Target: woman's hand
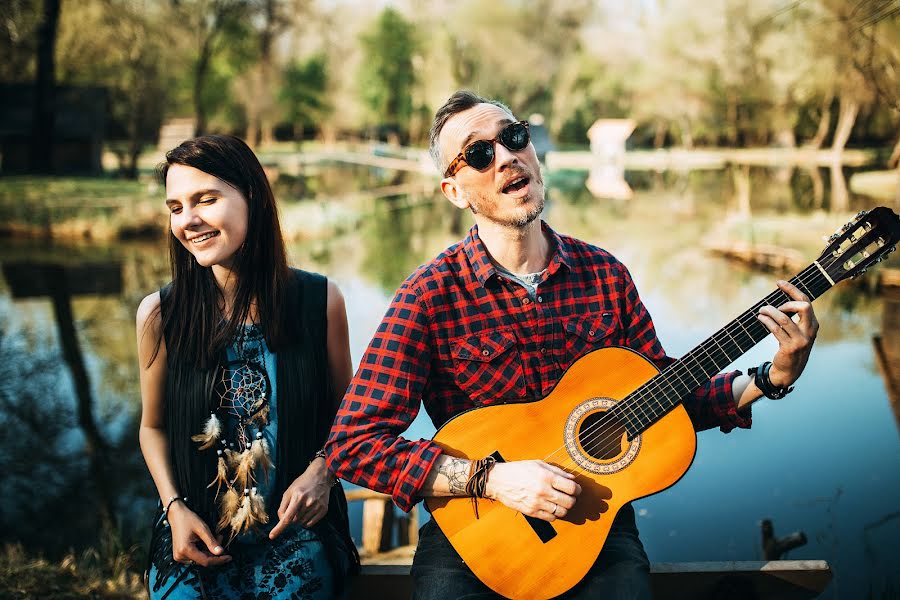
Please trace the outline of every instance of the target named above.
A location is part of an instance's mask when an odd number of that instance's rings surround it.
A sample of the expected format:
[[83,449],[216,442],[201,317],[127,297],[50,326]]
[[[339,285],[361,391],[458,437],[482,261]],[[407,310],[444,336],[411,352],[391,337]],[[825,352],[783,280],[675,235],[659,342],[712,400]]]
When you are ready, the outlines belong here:
[[214,536],[204,521],[180,501],[172,503],[166,517],[170,525],[172,536],[173,557],[175,561],[186,564],[196,564],[206,567],[222,565],[231,561],[231,556],[224,554],[224,549],[221,545],[221,540]]
[[317,524],[327,513],[331,486],[335,477],[329,472],[323,458],[316,458],[310,465],[285,491],[278,511],[279,521],[269,534],[269,539],[275,539],[290,523],[298,523],[307,528]]

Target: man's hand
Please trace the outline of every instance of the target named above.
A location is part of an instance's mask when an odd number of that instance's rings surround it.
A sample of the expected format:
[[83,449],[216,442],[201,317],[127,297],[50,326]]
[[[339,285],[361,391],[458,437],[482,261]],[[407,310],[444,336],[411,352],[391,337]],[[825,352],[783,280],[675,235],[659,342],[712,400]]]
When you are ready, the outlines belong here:
[[[760,307],[758,318],[775,337],[779,343],[779,348],[772,360],[772,366],[769,372],[770,381],[775,387],[783,388],[792,385],[799,377],[806,365],[819,328],[811,303],[808,297],[795,286],[785,281],[777,281],[778,287],[788,295],[792,300],[782,305],[777,309],[771,306]],[[788,314],[794,314],[799,317],[796,323]]]
[[231,556],[225,555],[220,539],[215,537],[202,519],[181,502],[173,502],[166,516],[172,532],[173,557],[176,562],[188,564],[195,563],[205,567],[221,565],[231,561]]
[[557,467],[538,460],[497,463],[489,472],[485,493],[486,497],[497,500],[509,507],[526,515],[552,522],[558,518],[563,518],[574,505],[577,497],[582,491],[581,486],[575,482],[573,475]]
[[278,511],[279,521],[269,534],[269,539],[274,539],[283,532],[288,525],[296,522],[307,528],[316,524],[327,514],[331,485],[334,479],[325,465],[324,459],[317,458],[310,465],[285,491]]

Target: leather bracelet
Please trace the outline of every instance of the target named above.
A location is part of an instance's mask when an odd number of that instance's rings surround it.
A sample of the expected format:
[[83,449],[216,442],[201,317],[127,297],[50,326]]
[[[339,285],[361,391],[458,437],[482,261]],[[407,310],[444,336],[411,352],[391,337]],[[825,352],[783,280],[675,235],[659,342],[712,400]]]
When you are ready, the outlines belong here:
[[[313,459],[309,462],[311,463],[318,458],[323,458],[321,459],[326,460],[325,452],[324,447],[315,453]],[[335,476],[334,476],[330,486],[333,487],[339,483],[339,479]]]
[[780,388],[774,386],[769,378],[769,374],[772,364],[769,360],[756,367],[750,368],[747,373],[754,377],[755,383],[758,389],[762,392],[764,396],[770,399],[780,399],[784,397],[795,388],[792,386]]
[[466,494],[471,497],[476,518],[479,518],[477,499],[485,497],[486,486],[489,473],[492,468],[496,463],[496,459],[492,456],[488,456],[484,458],[470,463],[470,475],[465,487]]
[[163,509],[163,514],[167,515],[168,512],[172,504],[177,501],[181,501],[186,504],[188,500],[188,497],[172,496],[168,501],[166,505]]

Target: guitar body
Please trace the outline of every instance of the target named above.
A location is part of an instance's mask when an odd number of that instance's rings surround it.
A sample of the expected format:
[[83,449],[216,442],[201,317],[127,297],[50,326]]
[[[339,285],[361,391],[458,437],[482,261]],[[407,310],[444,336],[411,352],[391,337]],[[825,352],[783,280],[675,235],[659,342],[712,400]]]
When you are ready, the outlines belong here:
[[[549,598],[562,594],[581,580],[598,557],[617,512],[627,502],[661,491],[675,483],[688,470],[695,453],[696,435],[686,411],[681,404],[631,441],[602,418],[607,408],[642,385],[659,372],[652,363],[631,350],[615,347],[593,351],[573,363],[551,393],[540,401],[483,407],[460,414],[443,425],[433,438],[448,455],[476,460],[497,452],[504,462],[540,459],[576,474],[583,491],[567,517],[550,523],[529,519],[499,502],[478,500],[479,518],[475,517],[471,498],[426,498],[426,502],[437,524],[475,575],[497,593],[510,598]],[[613,444],[591,445],[595,439],[612,440]]]

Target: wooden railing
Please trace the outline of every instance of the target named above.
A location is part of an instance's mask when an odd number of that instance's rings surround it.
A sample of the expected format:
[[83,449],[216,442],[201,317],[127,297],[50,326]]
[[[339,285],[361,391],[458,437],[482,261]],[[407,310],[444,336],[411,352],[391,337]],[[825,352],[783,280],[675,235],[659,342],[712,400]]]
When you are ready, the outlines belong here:
[[354,489],[346,492],[347,502],[363,501],[362,545],[361,554],[364,560],[369,560],[395,547],[414,546],[418,543],[418,533],[419,525],[418,521],[417,508],[412,511],[407,515],[398,516],[395,511],[391,497],[385,494],[365,489]]

